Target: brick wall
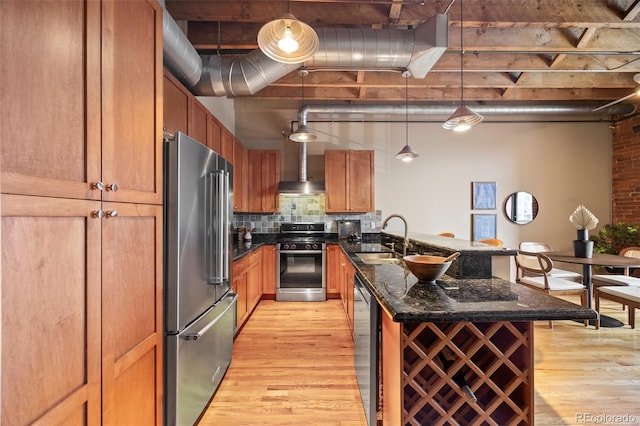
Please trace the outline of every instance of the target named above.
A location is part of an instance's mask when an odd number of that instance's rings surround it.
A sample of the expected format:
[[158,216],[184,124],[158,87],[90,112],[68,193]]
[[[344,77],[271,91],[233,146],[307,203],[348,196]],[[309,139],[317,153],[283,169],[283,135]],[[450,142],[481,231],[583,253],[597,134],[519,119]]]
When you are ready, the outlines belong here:
[[612,223],[625,222],[640,226],[640,115],[616,123],[613,129],[612,170]]

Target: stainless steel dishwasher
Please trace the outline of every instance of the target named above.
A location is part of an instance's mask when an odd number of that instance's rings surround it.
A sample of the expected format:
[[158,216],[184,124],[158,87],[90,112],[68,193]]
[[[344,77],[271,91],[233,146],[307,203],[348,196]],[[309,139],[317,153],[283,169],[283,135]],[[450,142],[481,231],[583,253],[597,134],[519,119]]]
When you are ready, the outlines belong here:
[[361,278],[356,272],[354,280],[355,284],[354,289],[354,363],[360,392],[368,425],[375,425],[378,402],[378,367],[380,334],[379,306],[376,299],[364,283]]

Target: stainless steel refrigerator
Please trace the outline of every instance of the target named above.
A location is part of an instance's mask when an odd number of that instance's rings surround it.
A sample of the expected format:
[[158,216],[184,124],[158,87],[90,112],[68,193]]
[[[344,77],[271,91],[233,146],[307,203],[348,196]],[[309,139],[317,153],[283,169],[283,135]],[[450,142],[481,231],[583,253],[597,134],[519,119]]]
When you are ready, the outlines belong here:
[[230,363],[236,316],[236,295],[230,292],[232,251],[232,165],[210,149],[184,134],[177,131],[174,137],[165,141],[165,348],[165,425],[192,425],[198,418],[219,385]]

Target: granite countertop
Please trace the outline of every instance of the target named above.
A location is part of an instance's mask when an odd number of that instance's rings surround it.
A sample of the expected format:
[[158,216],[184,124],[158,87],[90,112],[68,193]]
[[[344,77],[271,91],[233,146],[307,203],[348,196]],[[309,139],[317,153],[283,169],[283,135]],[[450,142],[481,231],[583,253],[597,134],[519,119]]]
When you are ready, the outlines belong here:
[[355,255],[358,252],[387,252],[392,251],[381,244],[351,244],[341,241],[340,246],[349,256],[352,262],[381,305],[396,322],[474,321],[479,322],[506,321],[534,321],[541,320],[594,319],[598,316],[594,310],[588,309],[561,299],[534,291],[524,286],[498,278],[478,279],[458,279],[445,275],[435,283],[421,282],[401,264],[390,264],[374,265],[366,264]]
[[[408,240],[415,245],[426,245],[433,248],[439,249],[445,252],[453,252],[458,251],[467,255],[486,255],[511,256],[516,254],[516,250],[506,247],[499,247],[458,238],[453,238],[436,235],[420,233],[416,233],[408,232]],[[392,231],[391,232],[384,230],[381,235],[387,235],[402,239],[404,238],[404,234],[397,233]]]

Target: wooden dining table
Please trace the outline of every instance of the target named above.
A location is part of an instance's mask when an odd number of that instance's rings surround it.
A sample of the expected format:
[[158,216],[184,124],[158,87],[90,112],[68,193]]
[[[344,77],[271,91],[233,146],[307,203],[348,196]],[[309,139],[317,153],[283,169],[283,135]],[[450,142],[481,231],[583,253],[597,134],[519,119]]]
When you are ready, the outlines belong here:
[[[592,286],[592,266],[620,268],[626,269],[636,267],[640,268],[640,259],[636,258],[610,254],[594,253],[591,258],[576,257],[572,252],[558,252],[553,251],[543,253],[553,261],[565,263],[582,265],[582,283],[587,290],[587,305],[590,309],[592,305],[593,284]],[[613,318],[601,315],[601,326],[606,327],[621,327],[623,323]]]

